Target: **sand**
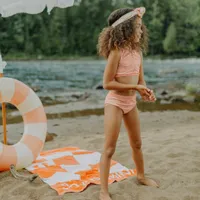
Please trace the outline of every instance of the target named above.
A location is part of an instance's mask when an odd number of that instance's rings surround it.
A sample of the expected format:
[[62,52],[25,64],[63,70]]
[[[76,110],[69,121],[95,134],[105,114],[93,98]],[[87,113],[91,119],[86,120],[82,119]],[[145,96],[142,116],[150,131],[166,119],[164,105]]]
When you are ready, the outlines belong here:
[[[134,176],[123,181],[114,183],[109,186],[113,200],[200,200],[200,112],[184,111],[160,111],[158,112],[140,112],[144,159],[145,159],[145,169],[146,175],[159,181],[161,186],[159,189],[151,187],[143,186],[138,184]],[[103,131],[103,116],[97,116],[93,115],[83,117],[54,119],[48,120],[48,132],[55,133],[58,135],[54,140],[46,143],[44,149],[45,150],[69,146],[77,146],[83,149],[102,152],[103,141],[104,136]],[[97,200],[100,188],[100,185],[90,185],[87,189],[80,193],[67,193],[62,196],[58,196],[56,192],[38,178],[32,183],[25,181],[15,179],[9,172],[4,172],[0,174],[0,200]],[[131,157],[131,150],[128,142],[128,138],[123,124],[122,126],[119,139],[117,144],[117,148],[113,158],[122,164],[129,168],[134,168],[134,164]],[[23,123],[13,124],[8,125],[8,136],[16,142],[19,140],[23,131]],[[27,173],[24,169],[21,173]]]

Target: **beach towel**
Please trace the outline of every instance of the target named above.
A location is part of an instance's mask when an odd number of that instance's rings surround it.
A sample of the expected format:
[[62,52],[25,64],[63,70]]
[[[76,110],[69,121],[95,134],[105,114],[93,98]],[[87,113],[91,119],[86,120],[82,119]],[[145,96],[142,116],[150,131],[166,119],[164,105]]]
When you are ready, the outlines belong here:
[[[35,162],[30,166],[26,168],[29,171],[34,174],[38,174],[40,178],[52,188],[56,190],[59,195],[62,195],[67,192],[80,192],[84,190],[89,184],[100,184],[99,167],[99,163],[101,154],[99,152],[95,152],[86,150],[82,150],[77,147],[67,147],[63,148],[51,150],[40,153]],[[112,159],[109,177],[109,184],[110,184],[116,181],[120,181],[125,179],[131,176],[136,176],[136,170],[126,168],[126,167],[115,161]]]

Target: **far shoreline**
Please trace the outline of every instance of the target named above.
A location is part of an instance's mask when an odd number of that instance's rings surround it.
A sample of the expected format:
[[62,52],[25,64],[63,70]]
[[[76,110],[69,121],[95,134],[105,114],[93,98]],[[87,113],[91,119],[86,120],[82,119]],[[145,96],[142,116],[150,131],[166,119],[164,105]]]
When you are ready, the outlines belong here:
[[[3,60],[8,61],[16,61],[14,62],[21,61],[36,61],[34,62],[43,61],[86,61],[101,60],[105,60],[105,59],[101,57],[96,55],[86,56],[75,55],[71,56],[53,56],[35,55],[17,54],[11,55],[13,54],[9,54],[7,55],[2,55],[3,59]],[[196,56],[176,55],[174,55],[168,56],[170,55],[165,55],[159,54],[161,55],[149,55],[145,56],[144,54],[144,59],[159,60],[163,60],[172,59],[170,60],[179,59],[200,59],[200,55],[199,58],[196,54]]]

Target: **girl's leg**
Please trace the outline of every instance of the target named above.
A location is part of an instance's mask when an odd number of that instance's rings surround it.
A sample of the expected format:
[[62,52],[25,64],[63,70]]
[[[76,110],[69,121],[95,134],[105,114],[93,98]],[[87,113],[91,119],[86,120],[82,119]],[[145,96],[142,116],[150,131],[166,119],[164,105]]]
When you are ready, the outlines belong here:
[[100,161],[100,177],[101,185],[100,200],[111,200],[108,190],[108,179],[112,155],[114,154],[116,145],[120,130],[123,114],[121,109],[115,106],[111,105],[106,105],[104,111],[104,131],[105,137],[104,148]]
[[145,185],[153,186],[158,187],[158,184],[153,180],[145,177],[144,172],[144,163],[142,151],[141,146],[142,144],[140,130],[140,123],[138,110],[136,105],[129,113],[125,114],[123,118],[124,120],[125,125],[128,132],[129,140],[132,150],[133,159],[135,163],[137,172],[137,178],[139,182]]

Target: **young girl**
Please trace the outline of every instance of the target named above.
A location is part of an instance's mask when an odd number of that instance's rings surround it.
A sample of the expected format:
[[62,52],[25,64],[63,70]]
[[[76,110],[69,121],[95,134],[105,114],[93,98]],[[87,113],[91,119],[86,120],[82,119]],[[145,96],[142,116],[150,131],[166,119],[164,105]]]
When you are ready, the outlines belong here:
[[133,159],[135,163],[137,172],[137,178],[140,183],[146,185],[158,187],[158,184],[152,179],[145,177],[144,172],[144,164],[141,146],[140,124],[138,111],[136,103],[136,90],[140,94],[143,100],[154,102],[156,99],[152,90],[148,89],[145,82],[144,77],[142,59],[142,52],[145,52],[147,47],[147,33],[145,27],[142,23],[142,17],[145,12],[145,7],[135,9],[125,8],[119,9],[111,13],[108,19],[108,23],[109,27],[103,29],[99,37],[98,46],[99,54],[108,60],[104,71],[103,84],[104,89],[109,90],[105,100],[104,119],[105,139],[104,150],[101,157],[100,164],[100,173],[101,185],[100,200],[111,200],[108,190],[108,179],[111,159],[113,154],[114,154],[122,120],[123,118],[129,137]]

